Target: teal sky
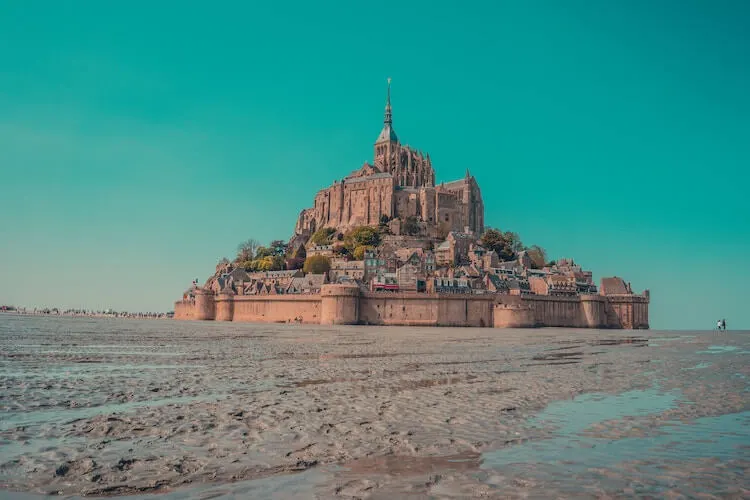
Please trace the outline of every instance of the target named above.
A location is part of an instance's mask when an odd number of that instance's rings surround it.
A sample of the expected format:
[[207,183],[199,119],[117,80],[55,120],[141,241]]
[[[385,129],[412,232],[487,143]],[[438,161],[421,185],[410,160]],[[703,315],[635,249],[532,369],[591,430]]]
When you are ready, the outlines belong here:
[[637,290],[652,289],[651,327],[702,329],[724,316],[730,328],[750,328],[747,288],[750,283],[750,211],[748,204],[750,153],[750,3],[741,1],[629,1],[355,2],[67,2],[0,1],[0,303],[167,311],[194,277],[205,281],[220,256],[231,256],[240,240],[289,238],[299,211],[312,204],[314,193],[369,160],[382,123],[386,76],[393,78],[393,123],[401,141],[431,154],[439,181],[460,178],[468,167],[481,185],[489,225],[520,233],[525,243],[543,245],[553,258],[572,257],[600,276],[623,275]]

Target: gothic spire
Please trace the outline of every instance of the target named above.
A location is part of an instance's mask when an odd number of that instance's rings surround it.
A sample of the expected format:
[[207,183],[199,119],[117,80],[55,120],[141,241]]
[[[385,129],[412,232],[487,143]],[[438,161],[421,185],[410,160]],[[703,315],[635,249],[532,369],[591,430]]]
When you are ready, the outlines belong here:
[[388,78],[387,97],[385,109],[384,124],[383,128],[376,141],[376,144],[387,142],[398,142],[398,139],[392,127],[392,118],[390,94],[390,88],[391,78]]
[[388,83],[387,88],[387,99],[385,109],[384,124],[388,125],[392,125],[392,120],[391,101],[390,94],[391,80],[390,76],[387,80]]

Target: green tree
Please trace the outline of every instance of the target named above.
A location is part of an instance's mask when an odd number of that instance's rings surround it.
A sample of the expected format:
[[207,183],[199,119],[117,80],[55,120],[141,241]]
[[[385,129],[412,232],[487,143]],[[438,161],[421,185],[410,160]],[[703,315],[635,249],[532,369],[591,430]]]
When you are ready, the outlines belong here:
[[420,232],[420,227],[417,218],[414,216],[408,216],[404,221],[402,228],[402,233],[409,235],[416,235]]
[[311,240],[314,244],[319,246],[328,245],[332,243],[332,238],[336,231],[334,228],[324,227],[319,229],[312,235]]
[[488,228],[484,233],[480,239],[482,246],[489,250],[494,250],[498,255],[501,260],[506,261],[514,259],[518,251],[524,248],[519,237],[516,233],[508,231],[504,232],[494,229]]
[[371,250],[371,249],[375,248],[371,246],[360,245],[355,248],[352,252],[352,256],[354,260],[364,260],[364,255],[367,250]]
[[304,263],[303,267],[303,271],[306,273],[320,274],[327,273],[330,269],[330,260],[326,257],[322,255],[315,255],[307,258]]
[[282,255],[280,256],[286,255],[288,248],[287,243],[282,240],[274,240],[270,242],[269,247],[274,255]]
[[346,247],[342,245],[338,245],[340,246],[335,246],[333,249],[333,254],[339,257],[345,258],[346,257],[350,256],[351,254],[350,250]]
[[260,259],[274,255],[274,253],[272,249],[264,246],[259,246],[256,250],[255,254],[255,258]]
[[375,247],[379,245],[381,238],[381,236],[377,228],[369,226],[360,226],[353,229],[346,234],[344,239],[345,245],[352,251],[359,246],[370,246]]
[[271,256],[266,256],[256,260],[257,266],[257,271],[271,271],[273,266],[273,260]]
[[526,250],[532,262],[532,268],[536,269],[540,269],[544,267],[546,262],[547,257],[546,252],[543,248],[537,245],[533,245]]

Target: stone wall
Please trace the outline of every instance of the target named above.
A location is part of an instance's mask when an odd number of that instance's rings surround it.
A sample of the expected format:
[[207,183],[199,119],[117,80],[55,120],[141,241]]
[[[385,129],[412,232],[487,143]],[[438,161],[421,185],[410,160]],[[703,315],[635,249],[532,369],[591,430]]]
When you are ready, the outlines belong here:
[[302,294],[298,295],[237,296],[233,297],[234,308],[233,321],[256,322],[292,322],[297,321],[303,323],[319,324],[321,320],[321,301],[319,295],[309,294]]
[[433,294],[419,293],[388,293],[366,292],[360,296],[359,322],[363,324],[380,325],[439,326],[465,326],[488,327],[492,325],[492,314],[495,298],[490,295]]
[[648,297],[636,295],[611,295],[606,297],[606,302],[607,314],[609,318],[610,327],[614,328],[635,329],[649,329],[649,317],[648,313],[649,301]]
[[197,293],[194,300],[183,300],[175,303],[175,319],[259,322],[298,322],[316,324],[356,324],[422,326],[459,326],[509,328],[542,327],[647,329],[649,298],[644,296],[617,296],[583,295],[575,297],[493,295],[363,292],[355,285],[324,285],[320,294],[241,296],[221,294],[217,296],[205,292]]

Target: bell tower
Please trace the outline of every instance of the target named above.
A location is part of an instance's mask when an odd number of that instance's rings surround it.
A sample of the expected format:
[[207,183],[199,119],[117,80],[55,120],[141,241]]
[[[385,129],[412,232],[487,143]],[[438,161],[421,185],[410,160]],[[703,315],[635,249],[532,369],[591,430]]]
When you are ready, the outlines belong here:
[[392,125],[392,113],[390,92],[391,78],[388,78],[387,97],[384,118],[384,125],[375,143],[374,150],[374,161],[375,165],[385,172],[390,171],[392,154],[397,152],[398,139]]

